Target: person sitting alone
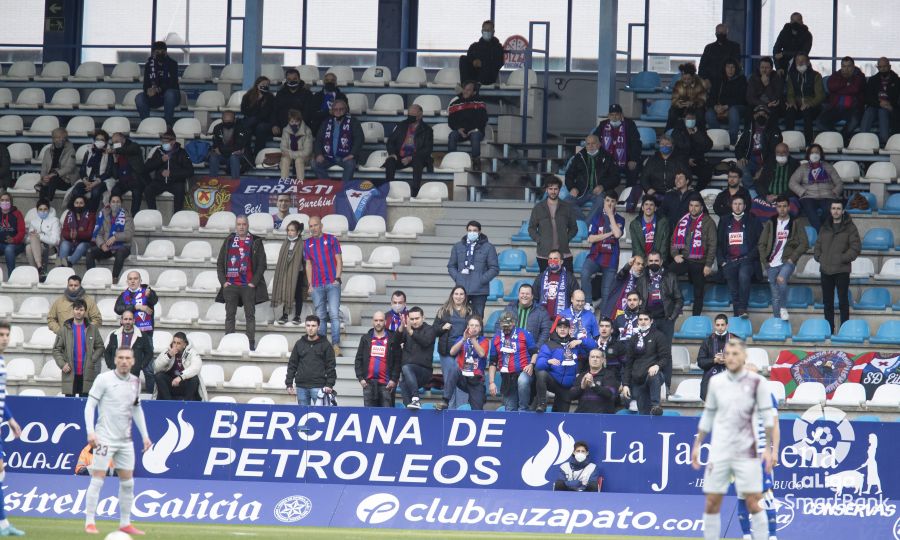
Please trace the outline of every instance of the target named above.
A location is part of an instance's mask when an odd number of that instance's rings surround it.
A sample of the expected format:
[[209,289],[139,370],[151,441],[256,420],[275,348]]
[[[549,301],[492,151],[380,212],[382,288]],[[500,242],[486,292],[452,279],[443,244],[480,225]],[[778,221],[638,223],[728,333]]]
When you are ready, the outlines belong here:
[[580,491],[595,492],[599,490],[598,484],[599,472],[597,465],[589,461],[589,449],[587,443],[583,441],[579,441],[574,444],[573,455],[559,467],[559,476],[553,485],[554,491]]

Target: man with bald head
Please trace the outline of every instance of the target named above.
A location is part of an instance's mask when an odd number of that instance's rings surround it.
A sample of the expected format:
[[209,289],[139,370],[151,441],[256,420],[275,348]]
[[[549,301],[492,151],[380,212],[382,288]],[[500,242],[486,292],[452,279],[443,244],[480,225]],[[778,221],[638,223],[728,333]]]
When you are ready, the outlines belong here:
[[52,143],[48,151],[44,152],[41,162],[39,189],[39,198],[51,201],[57,190],[68,190],[78,178],[78,167],[76,161],[74,145],[69,141],[67,131],[62,128],[57,128],[52,131]]
[[900,106],[900,78],[891,68],[889,60],[885,57],[880,57],[876,64],[878,72],[866,80],[865,95],[865,109],[861,126],[862,132],[869,132],[877,119],[879,138],[882,146],[886,143],[892,131],[892,126],[896,123],[898,106]]
[[320,335],[326,336],[326,322],[330,322],[334,356],[341,356],[340,341],[340,315],[341,279],[343,267],[340,243],[335,236],[323,233],[321,217],[312,215],[309,220],[310,237],[305,240],[303,251],[307,281],[316,314],[321,321],[318,330]]
[[372,329],[361,337],[355,359],[355,370],[357,378],[363,390],[364,407],[392,407],[393,401],[393,394],[400,377],[400,365],[401,351],[395,333],[386,328],[386,318],[384,312],[378,311],[372,315]]
[[800,164],[798,160],[791,156],[788,145],[782,142],[775,146],[774,155],[768,158],[754,181],[754,186],[759,196],[765,198],[770,204],[774,204],[776,199],[780,195],[793,196],[789,187],[789,181],[791,176]]
[[613,191],[620,183],[619,171],[613,158],[601,145],[598,135],[591,134],[585,138],[585,147],[575,155],[566,173],[565,182],[566,187],[569,191],[571,201],[578,206],[583,206],[590,201],[594,202],[593,209],[602,208],[602,194],[606,191]]
[[716,40],[706,45],[701,57],[698,70],[698,74],[701,78],[711,81],[713,87],[721,80],[723,72],[725,61],[731,59],[738,59],[741,55],[741,50],[740,45],[736,42],[728,39],[728,28],[726,24],[718,24],[715,28],[715,36]]
[[433,148],[433,130],[428,124],[422,121],[423,111],[421,106],[414,104],[408,108],[408,115],[406,119],[398,123],[388,139],[386,146],[388,157],[384,163],[386,182],[394,181],[396,170],[411,167],[413,176],[410,182],[411,193],[413,197],[417,196],[421,183],[424,169],[431,166],[432,160],[431,156]]
[[220,250],[217,261],[217,273],[221,288],[216,298],[217,302],[226,304],[225,334],[235,333],[237,306],[242,303],[244,309],[246,333],[249,339],[251,350],[255,350],[255,304],[268,301],[268,292],[264,274],[267,267],[267,260],[262,238],[249,233],[249,222],[247,216],[241,215],[236,218],[235,232],[227,237]]

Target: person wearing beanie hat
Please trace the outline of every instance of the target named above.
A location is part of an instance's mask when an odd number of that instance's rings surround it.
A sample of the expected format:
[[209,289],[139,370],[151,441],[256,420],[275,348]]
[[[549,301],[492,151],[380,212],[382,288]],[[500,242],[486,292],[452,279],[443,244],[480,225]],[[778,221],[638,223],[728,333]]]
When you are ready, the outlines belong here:
[[156,198],[163,192],[171,193],[174,197],[173,208],[175,212],[182,210],[185,198],[185,184],[194,174],[193,164],[185,150],[177,140],[173,131],[169,129],[160,136],[160,146],[155,149],[145,163],[145,168],[150,180],[144,192],[148,209],[157,209]]
[[164,107],[164,116],[167,126],[171,127],[174,123],[174,112],[181,100],[181,96],[178,78],[178,63],[167,55],[167,47],[164,41],[153,42],[151,49],[152,53],[145,64],[143,83],[143,91],[135,97],[135,105],[142,120],[150,116],[150,108]]

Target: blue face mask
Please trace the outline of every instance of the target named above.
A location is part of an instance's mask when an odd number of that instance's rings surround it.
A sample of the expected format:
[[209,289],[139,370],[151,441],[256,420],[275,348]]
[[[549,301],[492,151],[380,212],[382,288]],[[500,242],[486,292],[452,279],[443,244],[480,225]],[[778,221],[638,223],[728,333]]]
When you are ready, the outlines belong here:
[[166,152],[170,151],[172,147],[173,146],[169,143],[163,143],[161,146],[162,150]]
[[49,216],[49,211],[38,211],[37,214],[38,215],[40,219],[44,220],[45,219]]
[[667,155],[671,153],[673,149],[672,146],[668,145],[663,145],[659,147],[660,153],[664,155]]
[[685,125],[688,129],[692,129],[696,127],[696,120],[692,119],[686,119],[685,121]]
[[475,232],[469,231],[471,232],[467,232],[467,240],[470,242],[475,242],[479,237],[480,232]]

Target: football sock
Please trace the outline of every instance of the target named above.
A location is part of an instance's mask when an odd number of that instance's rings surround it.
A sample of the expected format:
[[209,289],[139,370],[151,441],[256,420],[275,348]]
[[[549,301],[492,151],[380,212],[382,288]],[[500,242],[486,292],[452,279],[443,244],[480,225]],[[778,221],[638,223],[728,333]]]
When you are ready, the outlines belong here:
[[704,527],[704,540],[720,540],[721,518],[719,513],[713,514],[704,513],[703,517]]
[[105,479],[92,477],[89,486],[86,497],[85,520],[86,524],[95,524],[95,516],[98,504],[100,492]]
[[130,518],[134,496],[134,478],[126,480],[120,480],[119,491],[119,501],[120,523],[120,527],[124,527],[130,525]]

